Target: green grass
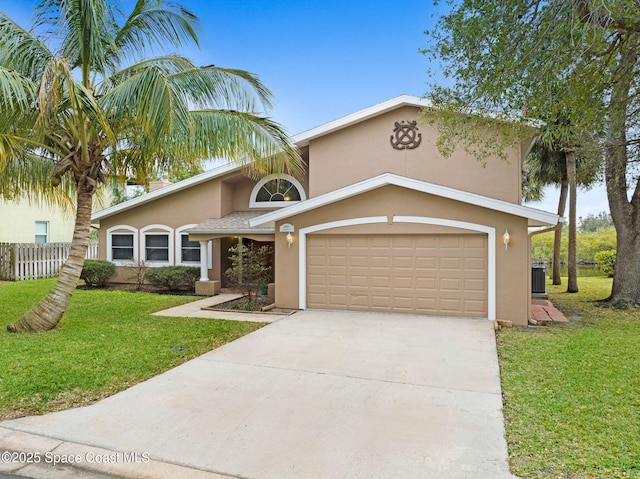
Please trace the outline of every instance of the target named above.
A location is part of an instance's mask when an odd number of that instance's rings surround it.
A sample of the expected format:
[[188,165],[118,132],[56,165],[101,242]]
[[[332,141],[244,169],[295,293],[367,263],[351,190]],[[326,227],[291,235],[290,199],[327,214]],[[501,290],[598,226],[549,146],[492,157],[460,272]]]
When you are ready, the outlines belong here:
[[561,287],[548,286],[551,301],[571,320],[571,325],[503,330],[499,333],[499,350],[507,436],[512,472],[524,478],[587,479],[640,478],[640,310],[619,311],[603,307],[596,302],[610,295],[611,279],[601,277],[579,278],[580,294],[566,294],[566,277]]
[[125,389],[261,327],[262,323],[241,322],[195,318],[168,318],[151,316],[150,313],[188,302],[195,298],[190,297],[116,291],[78,290],[57,329],[51,332],[36,334],[13,334],[6,332],[6,327],[45,295],[53,284],[52,279],[11,283],[0,282],[0,415],[0,419],[49,412],[92,402]]

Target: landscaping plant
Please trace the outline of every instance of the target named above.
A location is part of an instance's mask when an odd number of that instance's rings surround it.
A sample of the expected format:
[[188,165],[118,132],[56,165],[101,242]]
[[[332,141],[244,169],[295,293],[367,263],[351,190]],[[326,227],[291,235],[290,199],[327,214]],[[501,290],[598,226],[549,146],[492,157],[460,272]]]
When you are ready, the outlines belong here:
[[87,286],[103,288],[116,273],[116,269],[114,264],[108,261],[87,259],[84,263],[82,271],[79,278],[84,281]]
[[229,248],[229,257],[232,266],[226,270],[225,275],[230,286],[240,289],[246,295],[248,295],[249,303],[253,303],[254,297],[257,292],[267,287],[272,277],[272,265],[273,247],[266,245],[256,249],[254,245],[248,246],[240,244]]
[[143,277],[151,284],[165,288],[170,291],[194,291],[196,282],[200,276],[200,269],[196,267],[186,266],[166,266],[162,267],[148,268]]

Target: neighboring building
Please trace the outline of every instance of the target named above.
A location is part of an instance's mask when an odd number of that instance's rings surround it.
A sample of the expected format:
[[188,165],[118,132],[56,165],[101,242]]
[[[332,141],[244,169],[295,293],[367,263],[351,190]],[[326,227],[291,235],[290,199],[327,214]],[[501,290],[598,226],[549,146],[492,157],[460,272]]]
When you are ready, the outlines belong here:
[[60,207],[30,204],[27,200],[22,201],[0,201],[0,243],[40,243],[71,242],[73,234],[74,218],[72,213],[65,214]]
[[[509,162],[489,158],[486,167],[461,150],[444,159],[435,146],[437,134],[431,126],[416,121],[427,102],[415,97],[401,96],[294,136],[308,169],[304,177],[270,176],[255,182],[234,165],[223,166],[96,213],[92,219],[100,225],[100,255],[120,267],[116,280],[125,281],[131,261],[145,261],[149,266],[181,264],[200,265],[202,277],[196,288],[199,293],[214,292],[224,281],[224,272],[229,265],[227,249],[240,239],[274,244],[275,300],[278,307],[401,312],[433,315],[512,320],[515,324],[526,325],[530,314],[531,280],[528,227],[557,224],[557,215],[521,206],[521,164],[536,135],[509,153]],[[503,236],[508,232],[510,240],[506,246]]]

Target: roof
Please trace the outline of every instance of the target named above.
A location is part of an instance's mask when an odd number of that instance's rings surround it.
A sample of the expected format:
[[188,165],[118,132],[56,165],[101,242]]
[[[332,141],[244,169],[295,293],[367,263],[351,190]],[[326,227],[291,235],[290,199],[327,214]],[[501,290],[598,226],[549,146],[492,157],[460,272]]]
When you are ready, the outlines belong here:
[[93,221],[99,220],[141,205],[152,201],[160,197],[166,196],[190,187],[241,169],[241,166],[232,163],[228,163],[224,165],[217,167],[176,183],[170,185],[110,207],[104,209],[94,213],[92,216]]
[[388,173],[380,175],[309,199],[305,201],[263,215],[250,220],[250,226],[273,225],[277,221],[302,213],[388,185],[398,186],[498,211],[529,219],[528,226],[541,226],[557,224],[559,219],[558,215],[513,203],[423,181]]
[[[433,107],[432,102],[427,99],[409,95],[401,95],[303,132],[292,137],[293,142],[299,147],[305,147],[312,140],[350,126],[367,120],[371,118],[404,106],[411,106],[421,108]],[[232,163],[209,170],[203,173],[125,202],[99,211],[92,215],[92,220],[96,221],[144,204],[159,198],[182,190],[232,172],[239,171],[242,167]],[[496,119],[505,120],[496,116]]]
[[264,234],[273,234],[275,231],[272,225],[262,225],[251,227],[248,221],[265,213],[262,211],[236,211],[226,215],[221,218],[216,218],[208,219],[194,227],[184,231],[191,234],[221,234],[238,235],[255,233]]
[[[434,107],[433,103],[428,99],[404,94],[372,106],[303,132],[292,137],[295,144],[299,147],[307,146],[311,140],[369,119],[404,106],[411,106],[421,108],[430,108]],[[517,119],[508,115],[495,112],[469,109],[468,114],[480,115],[494,120],[510,122],[515,121],[520,121],[534,129],[538,129],[543,126],[542,122],[532,119]]]
[[299,147],[307,146],[311,140],[363,121],[403,106],[413,106],[423,108],[432,106],[432,103],[426,99],[409,95],[401,95],[335,120],[295,135],[292,138],[295,144]]

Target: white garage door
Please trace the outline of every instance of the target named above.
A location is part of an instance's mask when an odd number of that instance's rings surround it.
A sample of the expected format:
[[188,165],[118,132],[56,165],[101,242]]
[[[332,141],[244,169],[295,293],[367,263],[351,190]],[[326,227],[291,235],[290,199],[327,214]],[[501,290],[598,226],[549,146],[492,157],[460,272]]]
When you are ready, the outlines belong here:
[[487,235],[307,235],[307,308],[399,312],[462,317],[487,317],[488,302]]

